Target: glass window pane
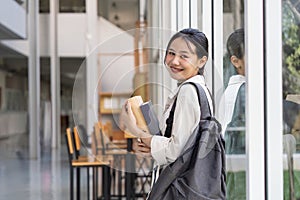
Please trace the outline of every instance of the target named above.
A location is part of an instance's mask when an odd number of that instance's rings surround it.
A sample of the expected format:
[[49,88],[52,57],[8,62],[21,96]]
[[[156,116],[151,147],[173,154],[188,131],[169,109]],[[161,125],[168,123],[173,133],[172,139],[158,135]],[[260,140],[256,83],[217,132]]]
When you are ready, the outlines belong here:
[[39,12],[42,13],[49,13],[50,11],[50,7],[49,0],[39,0]]
[[300,199],[300,122],[300,0],[282,0],[282,34],[283,56],[282,68],[283,88],[283,148],[284,158],[283,162],[284,176],[284,199]]
[[62,0],[60,1],[59,2],[59,12],[64,13],[84,13],[86,10],[85,0]]
[[245,134],[246,134],[245,123],[246,116],[245,115],[245,71],[244,54],[245,50],[244,33],[244,0],[223,0],[223,47],[224,51],[223,62],[223,78],[224,90],[219,109],[219,120],[221,121],[226,143],[227,179],[227,200],[236,199],[246,199],[246,173]]

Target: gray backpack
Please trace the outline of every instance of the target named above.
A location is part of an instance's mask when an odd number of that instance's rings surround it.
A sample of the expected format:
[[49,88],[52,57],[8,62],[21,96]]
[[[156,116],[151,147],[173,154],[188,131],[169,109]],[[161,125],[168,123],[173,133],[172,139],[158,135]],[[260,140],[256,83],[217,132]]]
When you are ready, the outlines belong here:
[[[201,85],[192,82],[188,82],[196,87],[201,110],[201,121],[188,140],[181,154],[175,161],[164,168],[154,185],[148,196],[148,200],[209,200],[216,199],[221,200],[226,199],[226,181],[225,158],[225,143],[221,133],[221,125],[211,114],[207,98],[204,90]],[[167,127],[165,136],[171,136],[170,132],[172,128],[173,117],[176,103],[174,103],[167,121]]]

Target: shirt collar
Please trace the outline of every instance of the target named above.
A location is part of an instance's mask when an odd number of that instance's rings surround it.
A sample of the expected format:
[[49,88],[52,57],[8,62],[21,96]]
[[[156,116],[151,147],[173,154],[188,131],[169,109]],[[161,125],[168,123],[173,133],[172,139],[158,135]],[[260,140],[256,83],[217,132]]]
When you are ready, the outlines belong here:
[[188,79],[183,82],[179,83],[181,82],[178,82],[178,87],[171,92],[168,97],[169,99],[173,99],[177,94],[184,83],[189,82],[193,82],[198,83],[202,85],[205,85],[205,79],[203,75],[197,75],[195,76],[194,76]]
[[228,85],[240,83],[242,83],[246,81],[245,76],[241,75],[233,75],[232,77],[231,75]]

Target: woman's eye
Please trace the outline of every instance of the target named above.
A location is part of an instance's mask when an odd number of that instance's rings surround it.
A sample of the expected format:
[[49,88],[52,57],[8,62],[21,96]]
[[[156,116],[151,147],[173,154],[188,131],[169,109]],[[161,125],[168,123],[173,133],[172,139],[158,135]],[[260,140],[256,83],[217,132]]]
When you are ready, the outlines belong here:
[[174,56],[176,54],[174,52],[170,52],[169,50],[168,55],[170,55]]
[[189,57],[186,55],[181,55],[180,57],[183,59],[187,59]]

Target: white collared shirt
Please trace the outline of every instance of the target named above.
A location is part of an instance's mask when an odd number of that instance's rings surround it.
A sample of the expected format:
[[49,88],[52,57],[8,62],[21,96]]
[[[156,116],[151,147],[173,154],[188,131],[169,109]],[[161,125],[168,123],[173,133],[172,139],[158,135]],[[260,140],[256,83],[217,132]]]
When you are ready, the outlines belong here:
[[[177,99],[176,108],[174,114],[174,118],[171,137],[167,138],[163,136],[153,136],[151,143],[151,152],[152,156],[158,165],[165,165],[175,161],[180,154],[184,147],[188,139],[192,133],[199,123],[201,114],[196,89],[193,85],[189,84],[182,85],[182,84],[172,92],[169,96],[166,105],[162,120],[160,122],[160,126],[163,134],[165,133],[166,125],[166,120],[169,116],[169,113],[177,95]],[[213,114],[213,107],[212,100],[205,84],[204,76],[197,75],[185,81],[186,82],[193,82],[197,83],[201,85],[205,91],[208,99],[211,111]]]
[[244,83],[245,83],[245,76],[241,75],[235,75],[230,77],[228,85],[225,91],[223,96],[222,101],[224,101],[222,109],[222,113],[221,111],[218,119],[221,122],[222,128],[223,137],[228,124],[231,122],[233,114],[235,103],[240,86]]

